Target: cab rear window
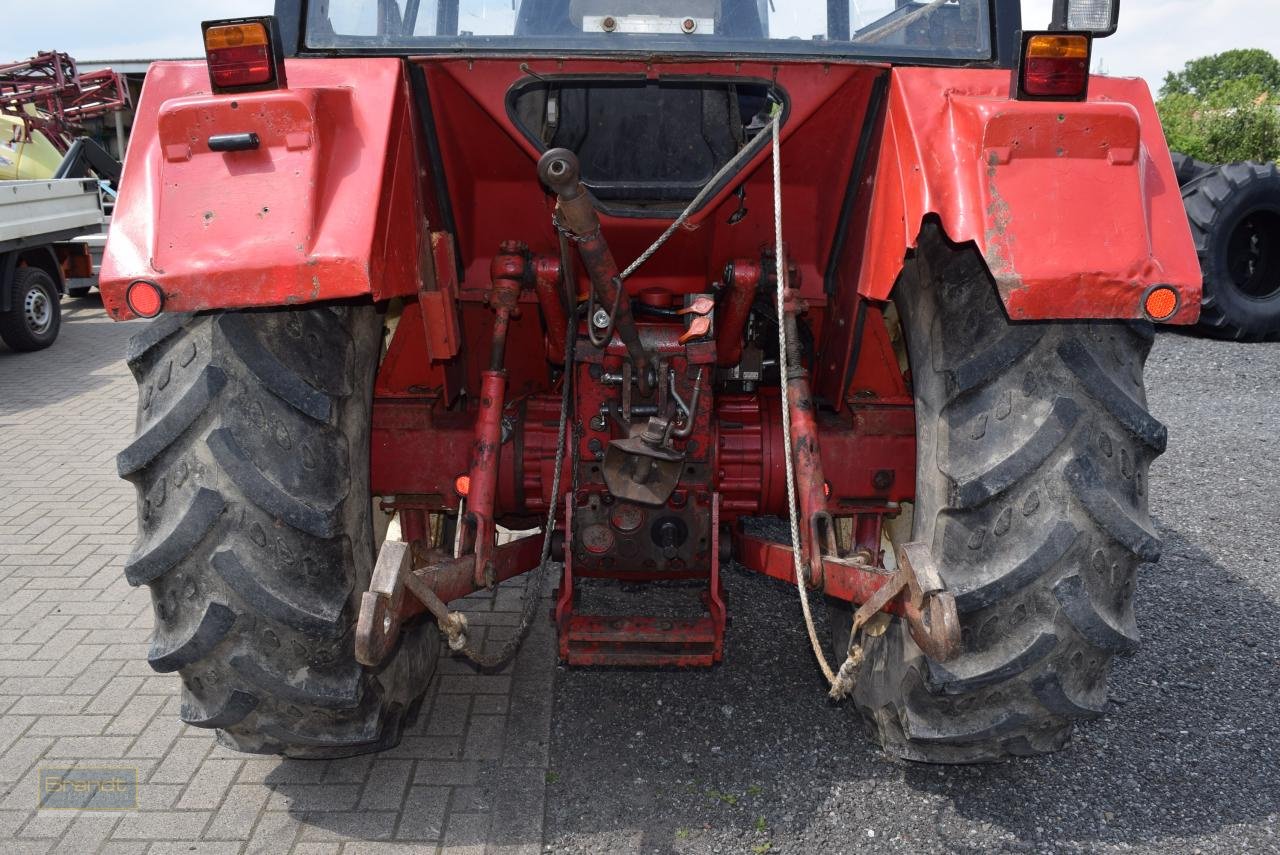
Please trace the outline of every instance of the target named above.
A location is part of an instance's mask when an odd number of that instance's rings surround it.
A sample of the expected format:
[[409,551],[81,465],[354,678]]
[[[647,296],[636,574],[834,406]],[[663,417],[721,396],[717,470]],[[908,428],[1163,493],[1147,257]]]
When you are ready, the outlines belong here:
[[313,0],[308,4],[306,41],[310,49],[347,48],[484,51],[501,50],[567,53],[635,52],[651,53],[832,55],[953,60],[980,60],[992,57],[990,0],[590,0]]

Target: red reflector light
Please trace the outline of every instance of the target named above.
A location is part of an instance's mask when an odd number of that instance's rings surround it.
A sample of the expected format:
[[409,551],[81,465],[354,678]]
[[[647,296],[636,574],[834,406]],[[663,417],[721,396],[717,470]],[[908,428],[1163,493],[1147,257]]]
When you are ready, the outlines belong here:
[[1025,35],[1018,83],[1019,97],[1065,100],[1083,100],[1087,94],[1091,46],[1090,36],[1083,34],[1051,34],[1042,33]]
[[1178,308],[1179,301],[1177,292],[1170,287],[1161,285],[1153,288],[1146,295],[1144,301],[1144,310],[1151,319],[1157,321],[1163,321],[1173,316]]
[[228,91],[273,88],[284,83],[278,79],[280,64],[277,60],[267,19],[206,23],[204,31],[205,51],[211,82],[215,91]]
[[125,295],[128,308],[136,315],[143,318],[153,318],[161,312],[164,300],[163,292],[154,283],[144,280],[138,280],[130,284]]

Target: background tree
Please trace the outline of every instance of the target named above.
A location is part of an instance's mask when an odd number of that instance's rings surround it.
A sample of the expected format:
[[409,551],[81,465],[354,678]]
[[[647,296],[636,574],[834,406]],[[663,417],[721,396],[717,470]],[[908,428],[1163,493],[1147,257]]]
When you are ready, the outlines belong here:
[[1190,61],[1183,70],[1166,75],[1157,107],[1171,148],[1201,160],[1220,163],[1244,160],[1271,161],[1280,158],[1280,60],[1261,49],[1239,49]]
[[1236,49],[1186,62],[1183,71],[1169,72],[1166,76],[1160,93],[1162,97],[1177,94],[1206,95],[1232,82],[1257,79],[1263,87],[1272,92],[1280,91],[1280,60],[1263,49]]

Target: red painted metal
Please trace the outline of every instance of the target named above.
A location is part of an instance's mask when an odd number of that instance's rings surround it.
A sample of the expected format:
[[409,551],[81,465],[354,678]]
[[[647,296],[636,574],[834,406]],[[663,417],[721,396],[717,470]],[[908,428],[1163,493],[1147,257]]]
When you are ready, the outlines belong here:
[[785,481],[784,460],[781,455],[780,394],[778,389],[762,389],[756,396],[726,395],[718,398],[715,423],[717,430],[715,466],[717,483],[727,518],[768,512],[762,508],[783,508],[785,501]]
[[425,331],[427,352],[432,362],[440,362],[452,359],[461,351],[461,334],[457,311],[458,288],[456,278],[456,265],[451,234],[443,232],[433,232],[430,236],[432,254],[430,260],[432,275],[421,279],[419,283],[418,299]]
[[468,482],[466,519],[471,524],[464,537],[463,550],[474,549],[474,583],[477,588],[494,585],[490,559],[496,536],[495,508],[502,442],[501,436],[506,387],[505,356],[508,323],[512,315],[518,311],[518,301],[526,271],[525,246],[516,242],[504,242],[492,263],[490,301],[495,313],[488,371],[483,371]]
[[565,346],[568,330],[568,315],[565,303],[565,295],[561,280],[560,262],[556,259],[547,257],[539,257],[533,260],[534,286],[538,299],[546,332],[546,358],[553,364],[560,365],[564,363]]
[[[817,584],[810,583],[810,588],[820,588],[826,595],[857,604],[865,602],[892,578],[892,574],[879,570],[872,564],[862,565],[828,556],[822,559],[821,582]],[[749,534],[736,525],[732,531],[734,559],[747,569],[795,585],[794,560],[790,546]],[[884,610],[896,615],[904,615],[904,604],[901,598],[896,598]]]
[[568,664],[578,666],[670,667],[708,667],[719,661],[716,655],[717,640],[713,621],[709,618],[661,618],[638,616],[573,615],[561,630],[561,659]]
[[[542,535],[528,536],[494,547],[489,558],[492,569],[492,585],[536,569],[541,557]],[[446,603],[468,595],[479,589],[474,583],[473,568],[468,555],[456,560],[450,559],[434,564],[421,574],[439,598]]]
[[[450,410],[437,398],[375,397],[373,417],[371,483],[375,495],[413,494],[432,497],[434,509],[456,508],[452,484],[465,467],[450,468],[447,461],[464,461],[470,458],[478,402],[465,410]],[[834,514],[843,515],[860,507],[909,500],[914,495],[915,471],[914,413],[910,406],[862,408],[850,417],[818,412],[817,423],[824,478],[831,488],[829,504]],[[778,389],[763,389],[753,395],[720,395],[707,419],[709,449],[705,461],[710,467],[726,521],[747,515],[776,514],[786,511]],[[529,396],[508,406],[516,424],[509,452],[499,456],[495,509],[498,517],[517,517],[546,512],[553,471],[559,403],[558,394]],[[582,455],[593,455],[588,443],[595,433],[588,431],[582,442]],[[567,463],[562,478],[571,478]]]
[[730,265],[724,286],[728,290],[717,312],[716,323],[717,364],[730,368],[740,362],[743,348],[743,335],[749,315],[761,278],[760,262],[756,259],[735,259]]
[[428,539],[427,511],[420,508],[413,508],[400,506],[396,509],[400,517],[401,530],[404,541],[410,543],[425,543]]
[[925,217],[936,216],[951,241],[974,243],[985,257],[1011,316],[1018,319],[1081,318],[1143,318],[1142,297],[1150,285],[1167,284],[1179,291],[1183,308],[1168,322],[1185,325],[1198,319],[1201,276],[1164,136],[1145,82],[1134,79],[1093,77],[1087,103],[1011,101],[1009,72],[974,69],[962,71],[923,67],[893,69],[868,225],[863,235],[858,292],[879,301],[888,298],[903,263],[903,247],[913,248]]
[[464,548],[474,547],[474,567],[477,587],[488,585],[488,570],[486,563],[496,535],[494,509],[498,475],[498,462],[501,449],[501,422],[506,380],[502,371],[485,371],[483,377],[479,406],[475,426],[475,437],[469,469],[469,487],[466,511],[471,531],[464,542]]
[[[441,558],[416,572],[442,602],[448,603],[473,593],[482,587],[475,584],[471,555],[458,558]],[[538,534],[524,537],[494,547],[490,556],[494,585],[537,568],[541,558],[542,535]],[[407,619],[426,611],[426,607],[416,597],[406,596],[401,619]]]
[[832,521],[827,509],[827,493],[830,488],[824,476],[815,412],[817,407],[810,393],[807,374],[802,364],[795,316],[800,311],[792,295],[787,301],[784,320],[788,334],[787,350],[789,373],[784,379],[790,426],[791,454],[793,462],[794,484],[800,523],[806,530],[801,537],[801,554],[809,574],[808,582],[821,584],[824,548],[830,545],[833,534],[830,527]]
[[429,403],[440,394],[438,390],[444,380],[444,366],[431,359],[422,304],[408,301],[403,307],[375,381],[375,399],[379,401],[391,399],[411,399]]
[[[474,398],[468,408],[448,409],[441,398],[379,397],[374,401],[371,444],[371,491],[374,495],[395,496],[407,495],[422,496],[432,510],[456,509],[459,500],[452,487],[457,475],[468,474],[475,438],[475,424],[480,404]],[[560,405],[558,395],[531,396],[508,404],[506,411],[512,418],[514,430],[506,453],[498,454],[495,510],[500,521],[509,520],[515,528],[526,528],[529,516],[545,513],[551,498],[550,493],[554,464],[556,429]],[[568,484],[572,473],[566,463],[561,477]]]
[[[564,558],[560,585],[557,591],[557,598],[553,613],[555,623],[561,630],[559,637],[560,659],[566,658],[566,642],[563,630],[573,613],[574,585],[573,560],[573,550],[566,548]],[[564,527],[566,544],[573,530],[573,512],[576,499],[571,491],[565,494]]]
[[627,291],[619,275],[620,271],[602,229],[595,203],[584,185],[579,181],[578,162],[575,154],[567,149],[551,149],[541,156],[538,165],[538,175],[557,195],[556,217],[572,237],[590,282],[595,299],[610,315],[609,327],[626,346],[629,360],[636,372],[641,392],[646,395],[650,387],[648,354],[641,344]]
[[[784,173],[784,209],[804,212],[811,222],[833,223],[838,216],[845,182],[853,161],[857,133],[875,78],[885,70],[881,65],[735,59],[720,60],[600,58],[433,58],[421,60],[437,115],[448,117],[449,129],[439,140],[457,221],[468,225],[460,231],[460,254],[466,265],[465,281],[483,281],[491,248],[512,235],[511,222],[522,224],[519,233],[535,254],[557,255],[559,239],[550,221],[555,201],[531,179],[541,152],[515,124],[507,110],[506,93],[514,83],[530,81],[530,74],[627,75],[667,80],[726,77],[763,82],[775,81],[789,94],[788,120],[781,133],[790,163],[824,163],[824,170],[797,168]],[[744,169],[748,215],[731,226],[727,220],[740,206],[731,186],[713,196],[664,247],[626,282],[633,295],[655,287],[677,294],[705,293],[731,258],[755,258],[772,239],[771,174],[767,149],[751,159]],[[670,219],[599,214],[613,256],[624,264],[639,255],[670,223]],[[798,229],[787,241],[807,285],[805,295],[816,308],[825,304],[821,275],[832,234],[826,229]]]
[[[135,124],[135,140],[104,266],[104,303],[115,318],[129,317],[121,293],[130,280],[150,277],[162,287],[169,310],[280,304],[370,294],[380,297],[417,291],[418,225],[401,215],[424,186],[411,156],[418,142],[401,61],[392,59],[289,60],[289,91],[210,97],[204,63],[158,63],[152,68]],[[1167,150],[1149,95],[1140,81],[1096,77],[1089,102],[1065,104],[1010,101],[1008,73],[996,69],[893,68],[879,153],[864,179],[871,184],[865,222],[848,253],[862,295],[885,300],[926,215],[938,216],[952,240],[973,241],[985,255],[1014,317],[1142,317],[1141,294],[1153,283],[1171,284],[1183,298],[1175,324],[1195,319],[1200,279]],[[823,162],[823,170],[791,169],[784,176],[784,206],[819,222],[836,222],[871,90],[885,66],[794,61],[574,59],[552,61],[513,57],[421,59],[435,109],[450,120],[440,140],[456,218],[469,226],[457,235],[467,283],[482,282],[493,250],[514,222],[529,224],[527,239],[536,254],[556,254],[550,199],[528,178],[539,152],[507,115],[504,93],[527,73],[632,74],[661,77],[724,75],[774,81],[790,98],[782,142],[792,163]],[[731,227],[726,221],[739,202],[726,186],[634,277],[636,291],[658,284],[679,293],[695,293],[716,277],[716,259],[749,257],[768,240],[772,224],[767,205],[749,205],[747,215]],[[832,237],[820,229],[798,229],[787,237],[817,321],[825,316],[822,274]],[[663,229],[664,219],[601,216],[612,251],[632,258]],[[211,153],[204,140],[213,132],[257,131],[265,145],[257,152]],[[767,151],[744,167],[747,199],[769,198]]]
[[[628,615],[584,615],[575,613],[573,607],[575,575],[573,552],[566,550],[564,569],[554,614],[559,631],[559,657],[568,664],[582,666],[678,667],[708,667],[722,660],[724,651],[724,634],[727,613],[719,571],[719,496],[712,495],[710,506],[712,525],[711,548],[707,571],[708,588],[701,596],[707,615],[699,617],[659,617]],[[574,503],[570,495],[566,508],[566,542],[572,542]]]
[[[420,228],[409,213],[420,185],[416,164],[417,131],[411,117],[402,61],[392,59],[288,60],[289,89],[225,96],[210,96],[207,66],[202,62],[153,64],[135,119],[133,138],[100,277],[104,305],[114,319],[132,317],[123,300],[124,289],[136,278],[152,279],[164,290],[168,311],[191,311],[205,308],[280,305],[374,294],[378,298],[416,293],[420,274]],[[209,150],[208,136],[231,132],[255,132],[262,143],[257,150],[221,153]]]

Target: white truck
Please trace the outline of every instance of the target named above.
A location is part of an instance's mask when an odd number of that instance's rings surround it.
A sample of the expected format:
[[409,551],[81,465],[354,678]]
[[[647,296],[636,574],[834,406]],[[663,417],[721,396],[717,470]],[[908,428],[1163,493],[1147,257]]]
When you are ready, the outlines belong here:
[[61,320],[60,300],[67,291],[67,280],[93,276],[93,261],[86,243],[75,238],[102,232],[105,221],[102,192],[97,178],[68,178],[32,180],[0,181],[0,337],[11,350],[30,351],[49,347],[58,335]]

